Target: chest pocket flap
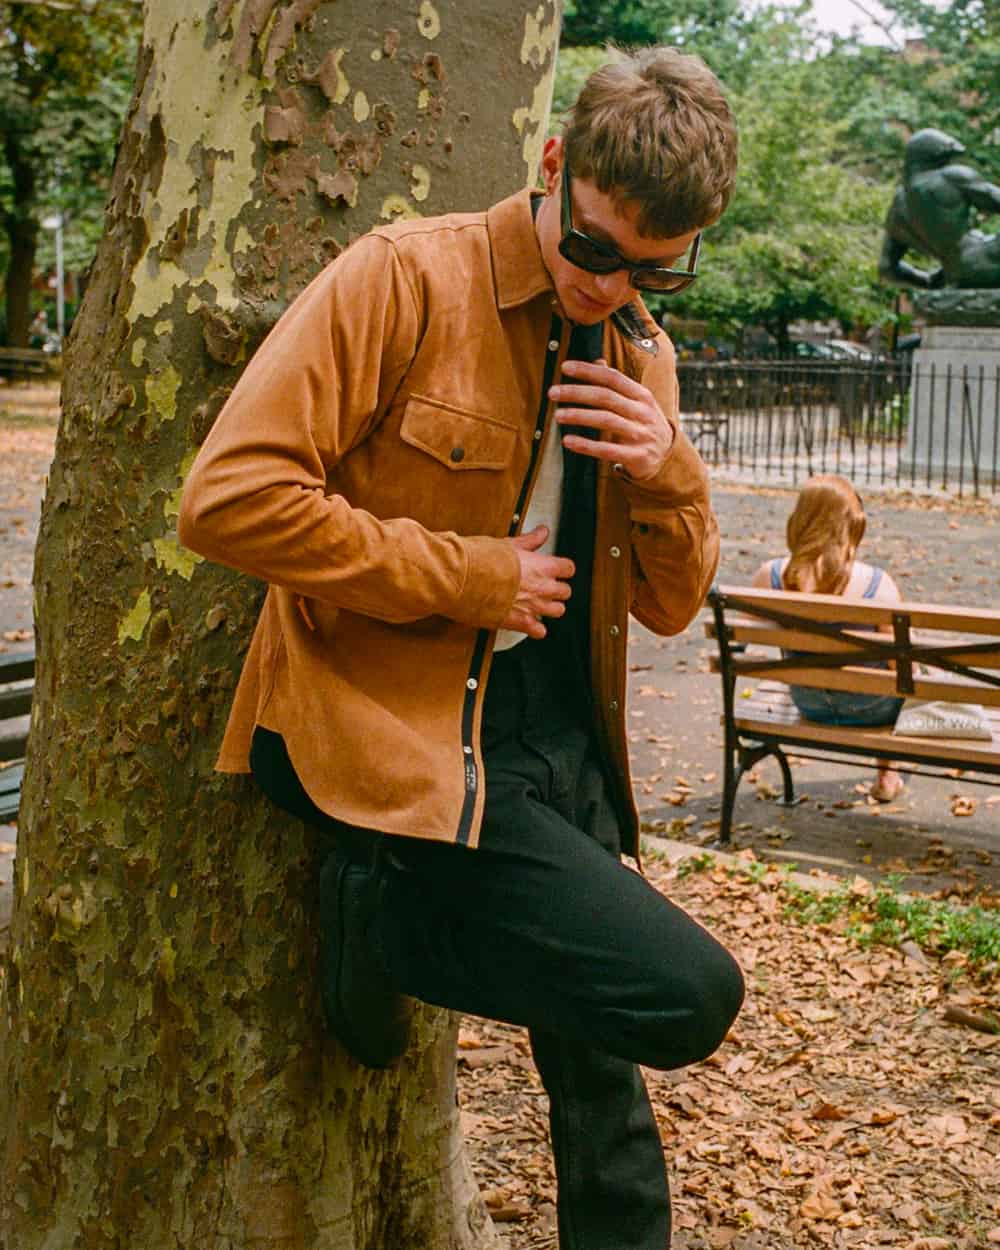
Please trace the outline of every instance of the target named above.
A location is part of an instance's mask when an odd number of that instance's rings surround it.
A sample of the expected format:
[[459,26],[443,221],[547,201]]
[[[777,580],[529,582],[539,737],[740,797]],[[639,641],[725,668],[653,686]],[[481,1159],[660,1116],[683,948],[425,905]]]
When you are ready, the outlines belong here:
[[427,453],[451,470],[501,469],[509,464],[513,455],[517,437],[517,428],[496,419],[467,412],[443,403],[413,395],[407,402],[400,429],[400,436],[403,441]]

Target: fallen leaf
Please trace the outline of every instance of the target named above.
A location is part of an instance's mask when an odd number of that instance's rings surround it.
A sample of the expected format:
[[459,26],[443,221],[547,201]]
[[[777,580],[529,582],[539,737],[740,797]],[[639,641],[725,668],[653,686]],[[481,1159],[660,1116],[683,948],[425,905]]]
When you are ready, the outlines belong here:
[[829,1195],[817,1192],[811,1195],[804,1200],[799,1209],[803,1218],[813,1221],[829,1221],[836,1220],[843,1212],[843,1206]]
[[816,1106],[810,1114],[813,1119],[832,1121],[836,1121],[843,1120],[848,1118],[848,1113],[842,1109],[832,1104],[826,1102],[822,1102]]

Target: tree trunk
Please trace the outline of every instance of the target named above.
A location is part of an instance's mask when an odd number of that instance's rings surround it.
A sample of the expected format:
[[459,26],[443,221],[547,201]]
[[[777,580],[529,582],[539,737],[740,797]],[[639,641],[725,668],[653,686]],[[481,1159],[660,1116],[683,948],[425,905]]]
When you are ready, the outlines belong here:
[[558,19],[556,0],[158,0],[147,7],[136,89],[118,155],[106,231],[68,351],[63,417],[45,502],[36,567],[38,675],[17,859],[10,953],[0,1005],[0,1088],[3,1092],[0,1247],[20,1250],[483,1250],[496,1240],[465,1163],[455,1103],[453,1018],[424,1008],[410,1055],[389,1074],[360,1070],[321,1030],[316,983],[316,849],[311,832],[263,803],[250,781],[213,775],[211,770],[262,589],[179,548],[175,532],[178,491],[199,444],[246,360],[295,293],[353,237],[388,217],[481,207],[535,178],[549,103]]
[[13,208],[5,217],[4,223],[9,245],[9,260],[4,282],[6,317],[6,342],[11,347],[28,347],[31,317],[30,301],[39,226],[35,218],[36,175],[32,161],[24,156],[15,133],[10,133],[5,143],[5,154],[13,185]]

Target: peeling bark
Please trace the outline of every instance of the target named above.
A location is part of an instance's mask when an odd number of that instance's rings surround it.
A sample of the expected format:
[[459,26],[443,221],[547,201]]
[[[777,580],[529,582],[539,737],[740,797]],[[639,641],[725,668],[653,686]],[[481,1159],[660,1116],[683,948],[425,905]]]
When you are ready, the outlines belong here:
[[[180,484],[226,395],[266,331],[323,264],[383,216],[482,207],[537,175],[527,137],[542,135],[554,61],[555,0],[447,0],[371,5],[369,0],[161,0],[148,5],[139,74],[117,161],[104,238],[67,354],[63,415],[43,513],[36,569],[37,683],[15,877],[15,907],[0,1002],[0,1088],[3,1094],[0,1212],[1,1250],[485,1250],[496,1242],[463,1155],[454,1092],[454,1020],[424,1008],[407,1061],[390,1074],[361,1070],[321,1033],[316,985],[316,847],[308,830],[268,808],[247,780],[215,776],[211,768],[262,589],[181,549],[175,531]],[[417,161],[408,136],[421,135]]]

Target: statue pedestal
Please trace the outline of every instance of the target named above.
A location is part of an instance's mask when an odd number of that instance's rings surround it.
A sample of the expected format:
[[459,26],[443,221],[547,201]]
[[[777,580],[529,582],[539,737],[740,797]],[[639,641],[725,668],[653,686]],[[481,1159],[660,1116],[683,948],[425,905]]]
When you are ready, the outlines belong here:
[[1000,326],[931,324],[923,333],[921,346],[914,355],[910,394],[910,415],[902,456],[901,477],[912,479],[914,486],[990,494],[1000,489]]

